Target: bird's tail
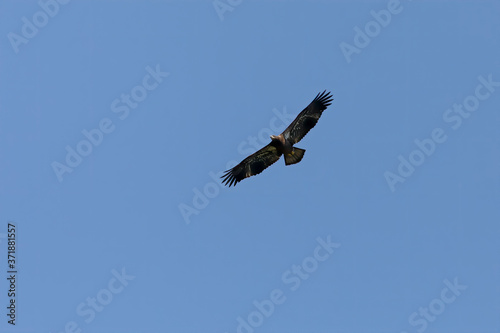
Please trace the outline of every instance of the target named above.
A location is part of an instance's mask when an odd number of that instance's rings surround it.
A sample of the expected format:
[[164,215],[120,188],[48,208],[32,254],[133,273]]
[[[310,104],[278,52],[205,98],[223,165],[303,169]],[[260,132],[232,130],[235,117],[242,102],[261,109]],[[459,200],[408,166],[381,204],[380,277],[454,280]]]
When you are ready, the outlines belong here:
[[284,156],[286,165],[289,165],[297,163],[301,161],[304,155],[305,151],[304,149],[296,148],[294,147],[291,153]]

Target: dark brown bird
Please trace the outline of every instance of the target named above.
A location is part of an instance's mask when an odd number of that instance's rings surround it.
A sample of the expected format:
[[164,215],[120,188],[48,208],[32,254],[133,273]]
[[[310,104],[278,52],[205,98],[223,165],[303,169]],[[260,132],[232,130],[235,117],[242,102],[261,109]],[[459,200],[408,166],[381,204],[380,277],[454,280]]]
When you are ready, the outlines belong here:
[[326,93],[326,89],[324,92],[318,94],[315,98],[279,136],[270,135],[272,141],[268,145],[246,158],[240,163],[231,169],[227,170],[221,178],[223,184],[231,186],[235,185],[242,180],[248,177],[258,174],[275,162],[283,155],[285,159],[285,165],[290,165],[300,162],[304,156],[305,150],[292,146],[301,140],[316,124],[321,116],[323,111],[330,105],[333,99],[330,92]]

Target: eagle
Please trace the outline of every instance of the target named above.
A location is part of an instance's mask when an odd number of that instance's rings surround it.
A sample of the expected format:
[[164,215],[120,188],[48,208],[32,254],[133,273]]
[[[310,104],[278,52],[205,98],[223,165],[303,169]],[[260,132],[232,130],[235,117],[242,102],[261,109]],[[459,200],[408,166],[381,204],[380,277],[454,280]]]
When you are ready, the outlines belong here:
[[316,124],[321,116],[323,111],[330,105],[333,99],[331,93],[325,90],[317,95],[311,103],[302,111],[298,115],[292,123],[279,135],[270,135],[271,142],[266,146],[246,158],[240,163],[231,169],[225,171],[221,178],[224,185],[234,186],[243,179],[259,174],[268,167],[277,161],[283,155],[287,166],[300,162],[306,150],[292,146],[299,142]]

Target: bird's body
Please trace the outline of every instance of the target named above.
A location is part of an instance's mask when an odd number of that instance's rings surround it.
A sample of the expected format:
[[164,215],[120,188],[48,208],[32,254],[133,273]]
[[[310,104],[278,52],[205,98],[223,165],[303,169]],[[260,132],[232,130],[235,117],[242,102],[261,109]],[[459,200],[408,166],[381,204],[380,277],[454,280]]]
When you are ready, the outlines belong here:
[[317,96],[296,118],[280,135],[271,135],[271,141],[268,145],[246,158],[232,169],[226,171],[222,178],[225,185],[231,186],[248,177],[259,174],[266,168],[277,161],[283,154],[285,159],[285,165],[290,165],[300,162],[304,156],[305,150],[292,146],[301,140],[318,121],[323,111],[330,105],[332,100],[331,94],[325,91]]
[[289,141],[285,140],[283,135],[281,134],[277,136],[271,134],[271,142],[273,146],[277,148],[277,152],[280,156],[283,154],[287,154],[291,153],[293,147],[291,143]]

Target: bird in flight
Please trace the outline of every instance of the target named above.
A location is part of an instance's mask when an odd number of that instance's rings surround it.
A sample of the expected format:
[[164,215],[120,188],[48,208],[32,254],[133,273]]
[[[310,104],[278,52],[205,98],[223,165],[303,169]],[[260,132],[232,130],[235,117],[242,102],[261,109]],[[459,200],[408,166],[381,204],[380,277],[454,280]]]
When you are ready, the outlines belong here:
[[315,98],[295,119],[280,135],[270,135],[271,142],[266,146],[246,158],[240,163],[231,169],[225,171],[221,178],[224,185],[234,186],[243,179],[259,174],[265,169],[277,161],[284,154],[285,165],[290,165],[300,162],[306,150],[292,146],[299,142],[316,124],[321,116],[323,111],[330,105],[333,99],[331,93],[325,91],[318,94]]

